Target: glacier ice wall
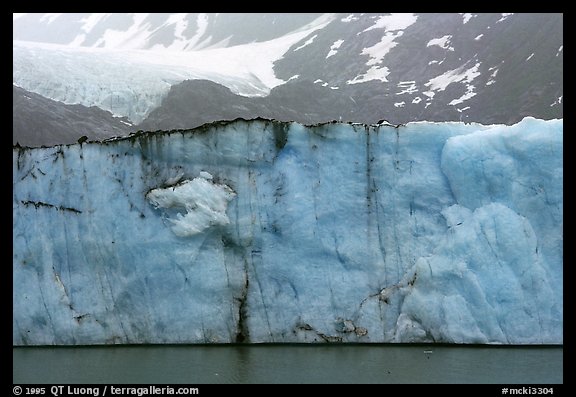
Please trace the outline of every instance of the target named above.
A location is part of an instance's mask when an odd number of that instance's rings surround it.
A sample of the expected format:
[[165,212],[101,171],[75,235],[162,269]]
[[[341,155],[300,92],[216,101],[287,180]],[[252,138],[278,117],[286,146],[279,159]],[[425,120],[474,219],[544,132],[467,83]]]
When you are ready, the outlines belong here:
[[419,122],[401,126],[332,123],[314,126],[260,120],[214,123],[193,130],[149,133],[107,141],[33,149],[13,148],[13,344],[18,345],[59,344],[285,342],[411,342],[563,344],[563,120],[546,121],[527,118],[514,126]]

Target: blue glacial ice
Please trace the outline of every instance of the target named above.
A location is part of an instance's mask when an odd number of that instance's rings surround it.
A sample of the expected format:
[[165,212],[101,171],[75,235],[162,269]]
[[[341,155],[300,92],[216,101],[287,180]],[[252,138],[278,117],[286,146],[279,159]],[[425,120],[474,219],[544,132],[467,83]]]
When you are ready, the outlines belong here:
[[13,148],[13,345],[55,345],[141,343],[320,342],[424,342],[526,344],[563,344],[563,120],[546,121],[527,118],[514,126],[420,122],[401,126],[331,123],[314,126],[259,120],[215,123],[189,131],[145,133],[107,141],[33,149]]

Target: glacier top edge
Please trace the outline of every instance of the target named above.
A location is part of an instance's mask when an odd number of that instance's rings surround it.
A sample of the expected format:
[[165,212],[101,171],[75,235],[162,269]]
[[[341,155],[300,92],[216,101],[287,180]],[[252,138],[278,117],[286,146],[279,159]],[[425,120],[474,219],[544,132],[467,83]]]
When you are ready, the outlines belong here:
[[[410,126],[433,125],[459,126],[468,125],[476,126],[483,130],[501,126],[502,127],[509,127],[513,125],[499,124],[483,124],[474,122],[446,121],[416,121],[403,124],[392,124],[385,120],[378,123],[370,124],[348,121],[338,121],[334,120],[313,124],[304,124],[294,121],[285,121],[261,117],[257,117],[250,119],[240,117],[232,120],[222,120],[214,121],[189,129],[180,129],[148,131],[140,130],[127,136],[118,136],[100,140],[96,140],[82,141],[82,143],[57,144],[55,145],[34,147],[17,144],[13,145],[13,149],[21,150],[54,147],[67,147],[81,144],[100,143],[129,140],[144,136],[153,136],[157,134],[190,133],[196,134],[208,132],[213,127],[219,128],[226,127],[239,123],[259,122],[276,124],[280,126],[299,125],[306,128],[318,128],[330,125],[348,125],[366,129],[372,127],[390,127],[396,129],[405,128]],[[526,117],[514,125],[520,124],[530,120],[541,120],[531,116]],[[554,123],[563,123],[563,118],[557,119],[542,120],[543,121]]]

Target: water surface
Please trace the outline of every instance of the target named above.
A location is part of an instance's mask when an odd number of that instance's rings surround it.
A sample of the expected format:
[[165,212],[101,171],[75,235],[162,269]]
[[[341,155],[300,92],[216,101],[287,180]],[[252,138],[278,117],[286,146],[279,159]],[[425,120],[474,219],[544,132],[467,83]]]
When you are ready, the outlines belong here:
[[424,345],[195,345],[177,346],[148,345],[142,346],[54,347],[13,347],[13,383],[108,383],[112,384],[141,383],[151,384],[160,383],[201,384],[206,383],[489,383],[506,384],[563,383],[563,346],[468,346]]

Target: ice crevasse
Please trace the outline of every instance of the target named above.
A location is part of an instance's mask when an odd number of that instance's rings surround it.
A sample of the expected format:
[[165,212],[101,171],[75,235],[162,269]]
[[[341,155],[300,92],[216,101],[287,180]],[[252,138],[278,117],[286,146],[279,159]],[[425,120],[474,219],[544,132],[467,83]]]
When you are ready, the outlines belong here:
[[259,119],[212,123],[193,130],[142,133],[106,141],[32,149],[13,148],[13,345],[58,345],[147,343],[384,342],[429,342],[518,344],[563,344],[563,121],[526,118],[514,126],[423,122],[403,126],[332,123],[310,126]]

